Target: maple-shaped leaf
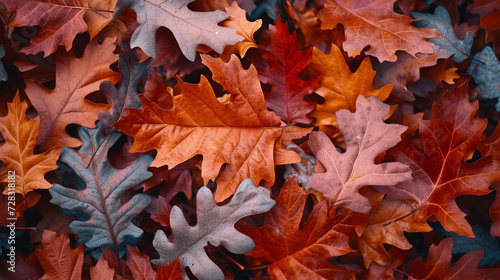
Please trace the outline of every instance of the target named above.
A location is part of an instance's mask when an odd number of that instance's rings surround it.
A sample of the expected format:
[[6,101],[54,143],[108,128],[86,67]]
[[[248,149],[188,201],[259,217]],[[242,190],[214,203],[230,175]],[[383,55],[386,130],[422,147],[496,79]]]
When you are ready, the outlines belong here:
[[282,22],[280,16],[275,22],[276,27],[270,26],[271,38],[270,46],[266,46],[265,50],[261,49],[261,53],[268,64],[268,68],[259,72],[259,77],[262,82],[272,86],[271,91],[266,94],[266,106],[272,110],[287,124],[294,123],[311,123],[310,119],[305,116],[314,109],[315,102],[308,102],[304,101],[304,97],[312,92],[316,85],[317,79],[310,79],[306,81],[301,78],[300,74],[306,67],[309,63],[312,57],[312,48],[308,48],[303,51],[298,51],[297,33],[290,34],[288,24]]
[[[230,100],[223,104],[216,98],[212,88],[203,75],[199,84],[188,84],[179,80],[178,86],[182,94],[174,96],[172,109],[164,110],[144,97],[141,97],[143,109],[126,109],[126,114],[114,125],[126,134],[133,136],[135,140],[130,152],[145,152],[155,148],[158,152],[151,166],[158,167],[165,165],[172,168],[198,154],[204,155],[201,169],[205,184],[217,178],[216,202],[220,202],[232,195],[241,181],[248,177],[257,185],[262,179],[272,185],[275,179],[274,166],[276,160],[281,164],[301,161],[297,154],[282,147],[277,140],[281,137],[283,130],[280,119],[266,108],[264,98],[255,68],[251,66],[247,71],[243,69],[237,57],[234,54],[228,63],[224,63],[219,59],[204,56],[203,61],[212,71],[214,80],[222,85],[231,95]],[[221,173],[220,170],[223,164],[227,164]]]
[[197,12],[189,10],[188,5],[192,0],[187,1],[183,0],[146,0],[142,1],[123,1],[117,4],[122,9],[127,6],[131,6],[137,13],[137,21],[141,24],[134,32],[131,39],[131,47],[139,47],[149,56],[156,57],[156,32],[158,28],[165,27],[172,31],[185,57],[192,61],[195,61],[196,50],[197,46],[201,44],[208,46],[218,53],[222,53],[226,45],[232,45],[240,41],[244,38],[236,34],[236,30],[229,28],[218,26],[218,23],[230,16],[226,13],[221,11],[209,12]]
[[[107,245],[113,246],[115,251],[121,253],[125,251],[124,243],[137,242],[144,231],[132,223],[131,219],[138,215],[152,200],[148,194],[137,194],[123,204],[120,200],[123,194],[128,190],[153,175],[147,169],[152,160],[152,156],[144,155],[136,159],[133,163],[122,169],[116,169],[112,167],[107,156],[109,150],[122,134],[114,131],[108,138],[102,124],[98,121],[98,126],[95,130],[80,127],[78,131],[83,144],[79,151],[64,147],[59,160],[73,169],[79,177],[85,181],[86,187],[79,190],[66,187],[55,183],[49,191],[52,196],[51,203],[58,205],[62,208],[85,213],[91,219],[85,220],[73,221],[70,225],[71,230],[79,235],[81,241],[89,248],[96,248]],[[108,139],[102,146],[104,139]]]
[[425,262],[420,258],[410,263],[412,279],[425,279],[429,280],[434,279],[451,279],[455,280],[462,279],[498,279],[500,276],[500,269],[496,268],[484,269],[478,269],[477,264],[484,253],[479,250],[467,253],[457,261],[451,264],[452,256],[452,247],[453,247],[451,238],[446,238],[441,241],[438,246],[432,245],[431,246]]
[[461,62],[470,57],[473,40],[472,34],[469,32],[462,41],[458,39],[451,24],[451,20],[447,10],[443,6],[438,6],[435,10],[434,15],[426,13],[412,12],[412,16],[416,19],[423,19],[414,23],[418,27],[424,27],[433,28],[443,36],[439,38],[432,38],[428,40],[436,45],[433,49],[437,50],[444,50],[449,58],[453,54],[453,60],[457,62]]
[[465,86],[463,85],[450,92],[446,92],[442,98],[442,104],[434,103],[432,107],[432,115],[430,120],[421,120],[419,129],[420,138],[404,141],[388,152],[398,161],[409,166],[412,170],[413,180],[388,188],[385,192],[396,198],[410,199],[416,201],[420,206],[415,214],[418,220],[425,220],[434,214],[447,231],[453,231],[459,234],[472,237],[473,233],[470,226],[464,218],[465,214],[458,207],[455,201],[456,197],[462,195],[483,195],[492,191],[488,187],[494,182],[500,180],[500,162],[492,161],[492,157],[483,157],[471,163],[466,162],[467,156],[474,151],[481,141],[481,136],[487,124],[487,120],[474,118],[478,107],[477,101],[470,103]]
[[240,185],[229,203],[219,207],[215,202],[212,193],[207,187],[203,187],[198,191],[196,199],[197,203],[197,226],[190,226],[186,221],[180,207],[174,206],[171,211],[170,222],[172,228],[173,242],[169,240],[164,232],[160,230],[156,232],[152,245],[157,249],[160,255],[159,259],[152,260],[152,264],[165,265],[179,258],[183,271],[183,278],[188,280],[185,268],[188,266],[191,272],[199,279],[225,279],[222,271],[206,254],[204,248],[209,244],[216,246],[223,246],[233,253],[238,254],[243,254],[253,249],[255,245],[252,239],[238,231],[234,228],[234,224],[239,220],[245,217],[266,212],[275,205],[275,201],[270,198],[270,191],[263,187],[256,187],[250,179],[245,179]]
[[356,110],[353,114],[348,110],[344,109],[337,112],[337,123],[346,143],[346,152],[340,153],[326,135],[321,132],[312,132],[307,144],[317,159],[316,174],[312,175],[310,179],[311,187],[320,192],[336,207],[345,207],[357,212],[366,213],[370,211],[371,205],[367,198],[359,193],[360,188],[370,185],[375,186],[387,186],[411,180],[411,170],[404,164],[397,162],[391,162],[375,164],[374,160],[380,154],[394,146],[401,141],[400,135],[408,128],[398,124],[386,124],[382,121],[389,111],[389,105],[383,103],[376,97],[367,98],[359,96],[356,102]]
[[[39,132],[39,128],[40,118],[29,119],[26,115],[26,111],[29,105],[25,102],[20,102],[19,94],[16,94],[12,103],[8,104],[8,115],[0,118],[0,130],[5,142],[0,144],[0,159],[5,165],[5,170],[0,177],[0,182],[6,183],[3,194],[6,195],[13,190],[8,187],[7,182],[15,181],[15,188],[14,192],[21,194],[26,197],[27,193],[37,189],[47,189],[51,187],[51,184],[45,180],[44,176],[47,172],[57,169],[57,158],[59,157],[60,149],[55,149],[39,154],[34,154],[35,149]],[[12,175],[16,178],[14,180],[10,179]]]
[[341,51],[337,46],[332,44],[330,54],[327,55],[315,48],[313,50],[313,56],[309,67],[321,77],[319,84],[319,88],[315,89],[316,93],[325,98],[324,104],[318,104],[310,115],[316,119],[316,125],[319,126],[321,131],[325,131],[328,126],[332,126],[337,127],[336,112],[342,109],[347,109],[353,112],[356,108],[356,101],[359,96],[374,96],[380,98],[383,102],[390,94],[392,89],[391,85],[386,85],[376,90],[372,87],[373,79],[376,73],[372,69],[371,61],[368,57],[364,59],[356,71],[352,73],[344,58]]
[[108,38],[101,45],[95,40],[88,44],[81,58],[77,58],[73,53],[59,52],[56,56],[56,85],[53,91],[28,76],[25,80],[26,86],[26,93],[41,118],[38,142],[41,151],[46,151],[52,148],[61,146],[74,147],[81,145],[81,141],[72,137],[66,133],[65,129],[68,124],[73,123],[87,127],[94,127],[99,112],[110,108],[105,104],[96,104],[84,98],[89,94],[99,89],[100,83],[107,80],[115,84],[119,79],[119,74],[110,69],[110,65],[116,61],[117,57],[113,52],[115,48],[112,38]]
[[67,234],[63,235],[59,235],[56,233],[51,231],[45,230],[43,234],[42,244],[42,248],[36,248],[35,251],[37,257],[45,272],[45,274],[40,279],[46,280],[57,279],[79,280],[82,276],[82,270],[84,255],[84,251],[82,245],[75,249],[72,249],[70,245],[70,240]]
[[264,217],[264,226],[256,228],[245,223],[237,224],[237,229],[249,236],[256,242],[256,248],[248,254],[254,258],[253,265],[267,264],[267,272],[274,279],[352,279],[354,272],[348,270],[344,267],[335,265],[329,262],[329,258],[343,255],[353,251],[349,246],[349,237],[355,234],[353,226],[346,222],[345,217],[341,214],[328,218],[328,207],[324,201],[315,206],[305,224],[301,227],[301,222],[307,197],[306,193],[298,186],[296,178],[290,178],[284,185],[276,199],[276,205]]
[[116,0],[107,1],[91,0],[28,0],[18,1],[0,0],[0,3],[6,6],[9,12],[15,12],[17,16],[7,25],[11,27],[34,26],[40,25],[40,31],[34,37],[30,39],[30,43],[22,48],[21,52],[28,54],[36,54],[40,52],[44,52],[44,58],[56,51],[59,45],[63,45],[68,52],[72,47],[73,40],[77,34],[88,30],[92,38],[108,24],[112,19],[112,11],[116,5]]
[[496,110],[500,112],[500,78],[498,74],[500,71],[500,63],[493,50],[490,46],[485,46],[483,50],[475,54],[469,66],[468,71],[472,76],[478,85],[476,89],[481,96],[485,98],[491,99],[495,98],[499,100],[496,105]]
[[345,51],[352,57],[360,54],[365,47],[371,46],[365,53],[375,57],[381,62],[386,61],[396,61],[396,51],[402,50],[414,56],[417,53],[433,53],[434,44],[425,39],[438,37],[441,35],[430,28],[418,28],[410,24],[415,21],[407,16],[395,13],[393,10],[395,0],[377,0],[368,2],[360,0],[353,1],[331,0],[327,0],[324,7],[318,15],[321,22],[321,29],[332,29],[338,24],[344,24],[346,41],[342,45]]
[[124,113],[125,108],[141,108],[141,103],[137,91],[137,87],[141,80],[146,75],[148,67],[147,62],[139,63],[137,59],[137,55],[135,51],[130,49],[130,47],[124,43],[122,45],[123,54],[119,57],[120,83],[118,89],[109,81],[105,81],[100,84],[100,90],[112,104],[110,111],[101,111],[98,115],[101,122],[108,128],[117,121]]

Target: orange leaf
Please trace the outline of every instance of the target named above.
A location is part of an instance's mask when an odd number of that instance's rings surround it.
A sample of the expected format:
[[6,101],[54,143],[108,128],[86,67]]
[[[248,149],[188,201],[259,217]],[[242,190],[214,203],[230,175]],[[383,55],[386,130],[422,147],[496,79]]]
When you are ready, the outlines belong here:
[[[39,131],[38,128],[40,121],[39,116],[31,120],[25,114],[28,106],[26,102],[21,102],[17,93],[12,103],[8,103],[8,115],[4,117],[0,117],[0,130],[6,142],[0,145],[0,158],[5,164],[5,170],[0,177],[0,182],[10,182],[9,176],[13,171],[15,174],[15,192],[21,194],[25,197],[27,193],[36,189],[47,189],[53,185],[46,181],[44,177],[45,173],[58,168],[56,162],[60,153],[60,149],[53,149],[41,154],[34,154]],[[7,195],[9,189],[5,183],[3,194]]]
[[35,81],[31,77],[26,77],[26,93],[41,118],[40,125],[40,133],[38,141],[41,151],[46,151],[54,147],[59,147],[63,146],[74,147],[81,145],[81,141],[68,135],[65,131],[66,125],[73,123],[94,129],[99,112],[109,108],[108,104],[95,104],[84,98],[89,94],[99,89],[100,83],[106,80],[116,83],[119,79],[119,73],[113,71],[108,67],[117,60],[117,56],[113,52],[115,47],[112,38],[108,38],[100,45],[95,40],[88,44],[81,58],[76,58],[74,54],[61,52],[56,55],[56,86],[54,90],[48,89],[40,83]]
[[[392,87],[391,85],[386,85],[380,89],[374,90],[372,85],[375,74],[369,58],[365,58],[355,73],[351,72],[340,50],[336,45],[332,45],[330,54],[326,55],[316,48],[313,49],[313,56],[309,67],[321,76],[320,87],[314,91],[325,98],[325,103],[316,105],[316,107],[310,115],[316,119],[316,125],[320,127],[320,131],[327,131],[329,126],[333,126],[337,129],[336,117],[335,113],[342,109],[349,109],[352,113],[355,109],[357,97],[361,95],[365,97],[371,96],[375,96],[384,101],[390,94]],[[338,132],[330,136],[334,137],[338,136]]]
[[90,267],[90,275],[92,280],[108,280],[113,279],[114,275],[114,269],[109,267],[108,262],[102,254],[97,263],[94,267]]
[[299,228],[305,206],[307,195],[298,185],[295,177],[291,177],[285,184],[276,200],[276,205],[264,215],[264,226],[255,228],[245,223],[237,223],[237,230],[251,237],[255,242],[256,246],[254,250],[249,253],[254,259],[253,265],[258,265],[264,263],[269,263],[267,270],[268,274],[274,279],[351,279],[356,272],[351,271],[341,266],[336,266],[329,262],[329,258],[346,254],[352,251],[349,245],[349,237],[354,235],[354,227],[346,222],[349,218],[340,214],[333,217],[328,217],[328,208],[325,201],[315,206],[303,228]]
[[324,9],[320,11],[319,16],[322,29],[332,29],[338,24],[343,24],[345,29],[346,41],[342,44],[349,56],[353,57],[360,54],[365,47],[371,46],[365,53],[372,56],[377,57],[380,62],[386,61],[396,61],[395,51],[403,50],[413,56],[417,53],[433,53],[434,44],[425,40],[428,38],[437,38],[441,35],[430,28],[418,28],[410,24],[415,20],[407,16],[394,13],[393,8],[395,0],[386,0],[364,1],[360,0],[352,1],[327,0]]
[[[267,110],[255,67],[251,66],[247,71],[243,69],[237,57],[233,55],[227,65],[220,60],[207,56],[203,57],[204,62],[212,71],[214,80],[221,84],[231,95],[230,102],[223,104],[218,101],[207,79],[203,75],[199,84],[188,84],[179,80],[180,95],[174,96],[174,107],[169,110],[162,109],[144,97],[141,98],[144,109],[126,109],[126,115],[115,125],[125,134],[133,136],[135,140],[130,152],[146,151],[157,149],[158,153],[151,166],[156,167],[167,165],[171,168],[199,154],[203,155],[202,174],[206,185],[211,180],[217,180],[216,202],[222,201],[234,193],[241,181],[249,177],[257,186],[261,180],[266,180],[271,186],[275,179],[274,168],[275,154],[280,152],[282,162],[297,162],[301,160],[296,153],[285,149],[280,144],[275,149],[275,142],[279,139],[283,132],[279,118],[273,113]],[[222,172],[218,175],[223,164],[227,164]]]
[[84,256],[83,246],[81,245],[75,249],[71,249],[69,238],[67,234],[63,235],[59,235],[45,229],[42,240],[42,249],[36,248],[35,251],[37,257],[45,272],[44,276],[40,279],[45,280],[55,279],[76,280],[82,279],[82,268]]

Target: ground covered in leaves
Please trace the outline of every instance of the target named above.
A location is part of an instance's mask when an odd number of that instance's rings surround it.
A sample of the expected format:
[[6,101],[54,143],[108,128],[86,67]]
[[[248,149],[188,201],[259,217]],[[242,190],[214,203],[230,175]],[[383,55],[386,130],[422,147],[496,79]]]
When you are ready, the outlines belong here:
[[406,279],[500,279],[500,112],[500,1],[490,0],[377,0],[373,1],[323,0],[0,0],[0,136],[0,180],[3,190],[0,199],[0,279]]

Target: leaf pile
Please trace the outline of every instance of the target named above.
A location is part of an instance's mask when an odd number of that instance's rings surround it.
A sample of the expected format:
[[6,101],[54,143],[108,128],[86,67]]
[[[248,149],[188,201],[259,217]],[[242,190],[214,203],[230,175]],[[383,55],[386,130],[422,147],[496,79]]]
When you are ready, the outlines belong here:
[[[490,0],[459,1],[233,0],[0,0],[0,91],[0,213],[0,279],[489,279],[500,279],[500,99],[500,4]],[[15,250],[15,265],[8,261]]]

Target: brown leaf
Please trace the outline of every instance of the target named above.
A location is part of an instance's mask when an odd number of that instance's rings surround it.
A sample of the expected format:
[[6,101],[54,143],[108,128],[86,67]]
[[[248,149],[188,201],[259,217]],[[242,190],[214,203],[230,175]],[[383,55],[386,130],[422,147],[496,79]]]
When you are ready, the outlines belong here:
[[136,247],[127,246],[126,254],[127,258],[126,262],[128,266],[132,273],[133,279],[142,280],[153,280],[157,278],[157,274],[151,266],[150,258],[145,254],[141,253]]
[[45,272],[45,273],[41,279],[46,280],[58,279],[63,280],[77,280],[81,279],[84,254],[82,245],[75,249],[71,249],[69,238],[67,234],[63,235],[59,235],[53,232],[46,230],[43,235],[42,244],[42,249],[36,248],[35,252],[37,257]]
[[95,266],[90,268],[90,270],[91,280],[112,280],[114,277],[114,269],[109,267],[108,262],[109,261],[106,261],[104,256],[101,256]]
[[69,136],[65,131],[66,125],[73,123],[94,129],[98,113],[109,108],[108,104],[95,104],[84,98],[89,94],[98,90],[101,82],[106,80],[115,83],[119,80],[119,74],[108,67],[117,60],[117,56],[113,53],[114,49],[113,38],[109,38],[99,45],[95,40],[88,44],[82,57],[77,59],[73,53],[60,52],[56,56],[56,86],[54,90],[50,90],[40,83],[27,76],[25,80],[26,84],[26,93],[40,116],[40,134],[38,140],[41,151],[47,151],[52,148],[64,146],[73,147],[81,145],[80,141]]
[[371,46],[365,53],[372,56],[377,57],[380,62],[387,61],[396,61],[396,51],[403,50],[413,56],[419,53],[433,53],[434,44],[425,39],[440,37],[440,34],[429,28],[417,28],[411,24],[414,20],[408,16],[397,14],[393,12],[393,5],[396,0],[377,0],[368,2],[362,1],[351,1],[327,0],[324,9],[320,11],[319,15],[322,29],[332,29],[338,24],[343,24],[345,29],[346,41],[342,44],[349,56],[353,57],[360,54],[365,47]]

